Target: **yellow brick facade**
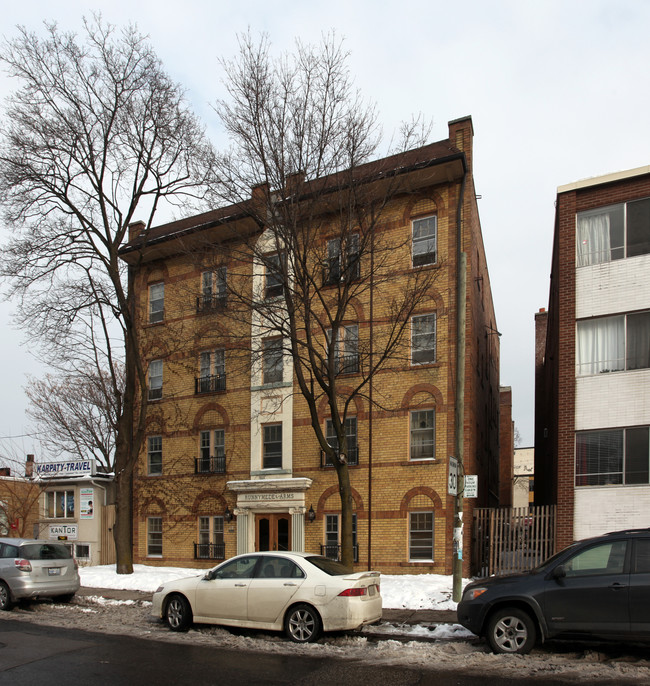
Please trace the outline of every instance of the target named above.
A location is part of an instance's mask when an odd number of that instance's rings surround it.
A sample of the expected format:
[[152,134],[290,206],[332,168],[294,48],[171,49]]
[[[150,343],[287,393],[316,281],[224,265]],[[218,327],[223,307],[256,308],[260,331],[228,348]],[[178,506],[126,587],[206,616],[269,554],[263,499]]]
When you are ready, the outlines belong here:
[[[293,548],[319,553],[327,540],[327,525],[341,510],[336,473],[332,467],[323,467],[305,401],[294,386],[284,398],[283,412],[290,429],[291,454],[283,459],[283,470],[270,480],[255,465],[261,430],[273,399],[263,394],[258,399],[252,382],[250,348],[237,346],[230,318],[228,336],[222,335],[226,319],[219,310],[197,313],[196,303],[203,269],[210,263],[210,254],[185,251],[171,239],[164,254],[146,256],[136,271],[133,293],[139,312],[141,346],[146,360],[163,360],[162,395],[148,404],[146,441],[136,473],[134,492],[134,562],[208,568],[224,557],[260,547],[262,519]],[[436,362],[414,366],[407,357],[376,375],[372,384],[373,406],[366,400],[356,401],[358,464],[349,467],[355,505],[359,568],[371,567],[386,573],[451,573],[453,500],[447,493],[448,457],[454,453],[457,249],[457,225],[461,178],[435,179],[429,186],[395,198],[385,212],[377,233],[400,247],[393,264],[401,276],[376,290],[371,318],[370,289],[354,305],[352,320],[359,324],[359,341],[382,336],[390,316],[389,303],[412,275],[411,248],[412,220],[433,215],[437,217],[437,262],[423,268],[437,271],[434,292],[416,314],[436,313]],[[493,472],[498,470],[498,338],[487,334],[496,327],[471,173],[471,119],[450,123],[450,144],[462,151],[466,180],[462,207],[463,249],[468,255],[466,380],[465,385],[465,473],[479,475],[479,500],[465,503],[464,572],[469,573],[471,550],[471,514],[473,506],[492,504]],[[435,410],[435,460],[410,459],[410,413],[415,410]],[[226,390],[197,394],[200,352],[225,348]],[[224,431],[225,472],[195,474],[202,432]],[[418,513],[433,513],[432,559],[413,562],[410,545],[410,521]],[[149,286],[164,283],[164,315],[161,322],[149,324]],[[205,539],[223,541],[223,549],[206,560],[194,545],[201,541],[200,522],[208,527]],[[151,470],[148,438],[162,437],[162,468]],[[231,272],[244,283],[253,281],[253,264],[239,263]],[[247,341],[251,335],[250,326],[242,320],[238,335]],[[324,403],[319,419],[323,427],[328,417]],[[224,531],[215,537],[214,526]]]

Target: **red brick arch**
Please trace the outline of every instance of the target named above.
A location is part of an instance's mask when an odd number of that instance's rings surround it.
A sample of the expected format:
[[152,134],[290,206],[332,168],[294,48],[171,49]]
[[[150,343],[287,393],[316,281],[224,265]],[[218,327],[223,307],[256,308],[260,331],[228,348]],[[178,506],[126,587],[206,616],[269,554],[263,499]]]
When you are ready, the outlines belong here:
[[197,412],[194,418],[192,425],[194,432],[200,428],[207,428],[202,425],[202,420],[206,413],[212,411],[216,411],[221,416],[222,420],[221,425],[225,427],[229,426],[229,419],[228,414],[224,407],[220,404],[215,402],[211,402],[201,407]]
[[404,410],[408,410],[413,404],[413,399],[417,394],[422,393],[428,394],[432,397],[432,401],[435,405],[437,409],[443,411],[445,407],[442,394],[439,388],[432,384],[420,383],[409,388],[404,395],[402,399],[401,408]]
[[[139,514],[143,516],[163,515],[167,514],[167,507],[165,502],[160,498],[156,496],[150,496],[141,503],[138,509]],[[158,512],[150,512],[154,504],[158,506],[159,510]]]
[[205,490],[198,494],[191,505],[190,512],[194,515],[198,514],[201,505],[203,501],[209,498],[213,498],[220,503],[220,511],[224,513],[227,503],[222,493],[211,490]]
[[[338,499],[339,489],[338,484],[329,487],[320,495],[317,505],[317,516],[322,517],[324,513],[326,501],[333,495],[336,495]],[[352,497],[355,503],[355,511],[358,517],[363,510],[363,501],[359,493],[352,487]],[[338,509],[340,509],[340,499],[337,500]]]
[[435,490],[426,486],[419,486],[411,489],[405,494],[400,505],[400,514],[404,517],[408,514],[410,503],[414,498],[420,495],[424,495],[430,498],[436,510],[443,510],[443,506],[441,498]]

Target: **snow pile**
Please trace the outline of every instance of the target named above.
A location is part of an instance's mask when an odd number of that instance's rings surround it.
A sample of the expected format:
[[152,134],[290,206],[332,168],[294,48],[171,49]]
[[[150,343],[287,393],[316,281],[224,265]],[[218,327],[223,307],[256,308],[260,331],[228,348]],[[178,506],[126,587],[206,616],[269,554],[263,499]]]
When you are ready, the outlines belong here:
[[[381,575],[381,591],[384,608],[409,609],[456,610],[456,604],[452,599],[452,576],[424,574],[422,575]],[[82,585],[86,587],[139,591],[152,593],[161,585],[173,580],[190,576],[204,574],[206,570],[174,567],[159,567],[138,564],[134,566],[134,573],[129,575],[117,575],[115,565],[81,567],[79,571]],[[463,585],[469,581],[464,578]]]

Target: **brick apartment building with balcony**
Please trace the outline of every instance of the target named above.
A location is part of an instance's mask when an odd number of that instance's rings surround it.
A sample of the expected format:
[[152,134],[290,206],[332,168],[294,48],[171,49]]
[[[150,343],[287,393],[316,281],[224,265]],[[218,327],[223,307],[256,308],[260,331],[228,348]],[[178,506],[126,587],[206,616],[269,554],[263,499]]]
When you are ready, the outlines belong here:
[[650,419],[650,166],[579,181],[558,188],[548,311],[541,309],[536,318],[535,504],[557,504],[557,549],[582,538],[624,528],[650,526],[649,431]]
[[[229,302],[229,280],[235,271],[226,264],[211,270],[210,261],[222,252],[224,236],[257,231],[264,241],[264,228],[248,223],[239,206],[230,206],[145,231],[136,223],[121,254],[132,270],[132,296],[139,315],[138,335],[149,370],[148,430],[134,482],[134,561],[179,566],[210,566],[237,553],[268,549],[302,550],[336,556],[340,540],[340,499],[336,472],[323,458],[311,426],[308,409],[296,386],[291,362],[272,338],[261,340],[261,363],[239,364],[221,329]],[[370,339],[389,298],[388,289],[399,289],[416,270],[438,270],[432,295],[413,317],[408,328],[409,357],[372,378],[372,394],[387,400],[382,407],[358,399],[346,425],[349,469],[355,505],[354,526],[355,559],[360,567],[372,567],[388,573],[451,573],[454,500],[447,494],[449,458],[455,451],[455,431],[458,267],[461,249],[467,256],[465,312],[466,331],[463,434],[465,473],[479,475],[479,498],[465,502],[465,523],[472,523],[472,507],[499,503],[499,343],[472,173],[473,124],[469,117],[449,122],[449,138],[367,166],[363,171],[371,180],[377,164],[408,182],[390,201],[376,229],[397,236],[395,258],[402,266],[386,281],[363,290],[354,308],[356,321],[341,327],[345,352],[340,372],[352,381],[360,372],[355,358],[357,341]],[[258,271],[251,260],[249,280],[273,289],[273,274]],[[464,526],[464,572],[468,574],[472,526]],[[259,338],[254,317],[240,331],[242,337]],[[201,265],[189,247],[194,240],[202,242]],[[364,280],[368,267],[363,258],[353,278]],[[328,413],[324,404],[319,419],[327,432]],[[323,288],[329,284],[323,271]]]

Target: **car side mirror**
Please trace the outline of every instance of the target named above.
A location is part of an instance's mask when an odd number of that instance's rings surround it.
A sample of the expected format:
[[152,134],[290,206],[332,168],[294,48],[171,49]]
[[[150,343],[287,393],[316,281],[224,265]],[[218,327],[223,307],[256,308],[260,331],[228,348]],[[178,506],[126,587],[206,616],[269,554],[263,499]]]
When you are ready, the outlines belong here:
[[562,579],[566,577],[566,570],[564,566],[565,565],[559,565],[553,570],[552,575],[552,577],[557,580]]
[[215,578],[216,574],[216,570],[210,570],[204,575],[203,579],[206,580],[212,580]]

